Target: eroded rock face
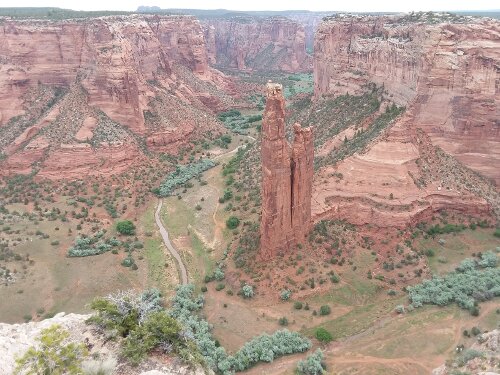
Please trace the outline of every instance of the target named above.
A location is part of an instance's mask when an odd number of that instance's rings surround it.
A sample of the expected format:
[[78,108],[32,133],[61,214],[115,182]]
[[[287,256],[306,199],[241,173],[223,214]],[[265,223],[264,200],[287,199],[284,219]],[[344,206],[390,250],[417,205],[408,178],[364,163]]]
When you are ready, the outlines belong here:
[[204,20],[204,27],[211,64],[215,63],[219,66],[241,70],[260,70],[264,71],[275,70],[289,72],[311,71],[312,65],[312,59],[306,52],[304,27],[297,22],[283,17],[260,18],[256,17],[240,17],[225,19]]
[[359,94],[367,83],[382,84],[389,94],[390,100],[406,107],[412,126],[424,129],[434,143],[466,165],[488,177],[500,182],[500,145],[500,21],[488,19],[460,19],[453,21],[432,23],[412,20],[408,17],[385,16],[381,17],[339,17],[327,20],[321,24],[316,35],[314,63],[315,96],[348,94]]
[[[97,173],[95,160],[106,158],[105,173],[119,173],[143,154],[143,141],[155,151],[170,152],[209,131],[216,135],[222,128],[211,111],[223,109],[232,102],[230,79],[208,65],[208,57],[201,25],[193,16],[154,16],[134,15],[104,17],[81,20],[47,21],[28,20],[24,21],[3,20],[0,29],[0,152],[4,155],[0,174],[29,172],[33,163],[39,163],[42,175],[55,178],[81,174],[84,164]],[[44,101],[37,112],[31,109]]]
[[314,152],[312,132],[311,128],[303,128],[298,124],[293,125],[295,136],[292,148],[286,139],[285,128],[285,104],[281,84],[268,83],[266,106],[263,119],[261,152],[262,166],[262,200],[261,237],[261,258],[268,259],[280,253],[289,251],[298,243],[302,243],[310,227],[311,215],[311,198]]

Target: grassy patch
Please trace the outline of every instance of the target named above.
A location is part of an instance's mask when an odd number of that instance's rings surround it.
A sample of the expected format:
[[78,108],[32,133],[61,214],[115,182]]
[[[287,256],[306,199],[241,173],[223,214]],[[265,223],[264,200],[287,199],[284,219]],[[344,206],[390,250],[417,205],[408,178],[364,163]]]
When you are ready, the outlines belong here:
[[312,337],[317,328],[322,327],[331,333],[334,340],[354,335],[364,331],[372,326],[382,316],[386,315],[392,311],[395,304],[390,301],[386,301],[382,303],[373,303],[357,307],[346,314],[332,320],[326,321],[316,326],[308,328],[302,332]]
[[188,226],[194,222],[194,214],[187,206],[183,201],[176,198],[169,198],[164,200],[164,207],[162,210],[162,218],[163,222],[168,229],[169,234],[174,238],[178,237],[182,235],[186,235]]
[[196,284],[200,284],[205,274],[212,274],[214,267],[214,262],[204,245],[197,235],[191,232],[190,239],[191,237],[191,245],[194,252],[195,257],[198,261],[200,263],[200,267],[196,270],[195,275]]

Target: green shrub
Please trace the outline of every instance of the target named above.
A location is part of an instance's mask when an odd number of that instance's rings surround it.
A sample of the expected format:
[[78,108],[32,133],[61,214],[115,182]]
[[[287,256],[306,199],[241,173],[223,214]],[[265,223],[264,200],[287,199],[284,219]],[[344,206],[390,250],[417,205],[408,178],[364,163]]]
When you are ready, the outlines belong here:
[[218,266],[214,272],[214,279],[218,281],[221,281],[225,278],[224,271],[219,267]]
[[181,330],[181,326],[175,319],[171,317],[164,311],[158,311],[149,314],[144,322],[136,327],[126,338],[123,347],[122,356],[133,364],[137,365],[142,361],[149,352],[156,348],[167,349],[166,351],[172,351],[177,352],[183,347],[183,341],[180,336]]
[[495,237],[500,238],[500,228],[496,228],[495,232],[493,234]]
[[135,233],[135,225],[129,220],[123,220],[125,221],[119,221],[116,225],[117,232],[123,235],[134,235]]
[[294,302],[294,308],[297,310],[299,310],[303,308],[303,303],[298,301]]
[[288,324],[288,319],[285,317],[281,317],[280,319],[279,317],[278,323],[279,321],[279,325],[283,326],[287,326]]
[[121,263],[122,266],[126,267],[130,267],[134,265],[135,263],[134,259],[132,257],[128,256],[129,257],[124,258],[122,262]]
[[325,373],[325,369],[323,367],[323,352],[319,348],[312,354],[311,354],[304,360],[299,361],[297,365],[297,371],[298,375],[320,375]]
[[240,222],[240,221],[237,217],[233,216],[230,216],[226,221],[226,225],[228,229],[234,229],[238,227]]
[[285,301],[289,300],[291,295],[291,291],[287,289],[283,290],[282,290],[280,294],[280,299],[284,301]]
[[339,283],[340,281],[340,277],[338,275],[334,274],[332,275],[331,275],[330,279],[332,283]]
[[218,283],[215,288],[218,292],[219,291],[225,288],[225,284],[221,283]]
[[331,312],[331,308],[327,305],[323,305],[321,306],[319,311],[320,315],[324,316],[325,315],[329,315]]
[[478,327],[474,326],[473,328],[472,326],[471,333],[475,336],[476,336],[480,334],[481,332],[481,331]]
[[333,338],[330,332],[329,332],[325,329],[321,327],[315,330],[315,337],[321,342],[327,343],[333,340]]
[[244,298],[252,298],[254,295],[254,291],[252,286],[247,284],[246,284],[242,287],[241,291]]
[[13,374],[46,374],[51,375],[78,374],[82,374],[81,364],[87,353],[85,346],[81,343],[80,344],[68,342],[69,334],[58,325],[53,325],[48,328],[41,331],[40,336],[36,338],[38,349],[34,347],[30,347],[24,355],[16,360],[16,367]]

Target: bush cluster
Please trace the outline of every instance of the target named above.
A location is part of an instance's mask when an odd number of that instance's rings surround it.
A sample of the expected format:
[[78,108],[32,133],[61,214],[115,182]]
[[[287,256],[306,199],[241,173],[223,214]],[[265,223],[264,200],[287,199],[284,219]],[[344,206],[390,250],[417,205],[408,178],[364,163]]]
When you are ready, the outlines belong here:
[[314,353],[311,354],[304,360],[299,361],[297,367],[297,373],[300,375],[320,375],[326,373],[322,363],[323,359],[323,353],[321,349],[317,349]]
[[213,160],[207,159],[203,159],[196,162],[185,165],[180,165],[176,166],[176,170],[168,175],[155,192],[159,195],[164,197],[172,195],[174,190],[187,182],[194,177],[207,170],[214,167],[216,164]]
[[232,374],[236,371],[244,371],[259,362],[270,362],[274,359],[283,355],[306,351],[310,348],[311,344],[309,340],[302,337],[297,333],[286,330],[277,331],[271,335],[264,334],[251,340],[232,356],[228,355],[223,347],[220,347],[217,341],[212,338],[210,324],[196,314],[203,306],[203,296],[194,297],[194,285],[182,285],[177,288],[176,293],[172,301],[171,316],[178,320],[183,327],[185,336],[193,339],[208,366],[217,373],[227,375]]
[[77,237],[73,246],[68,251],[68,257],[81,257],[97,255],[104,253],[111,250],[112,248],[121,244],[121,242],[114,238],[110,238],[105,240],[103,239],[104,231],[98,231],[95,235],[87,237],[81,236]]
[[414,307],[419,307],[425,304],[433,304],[441,306],[449,305],[454,302],[458,304],[461,308],[467,309],[472,312],[477,310],[477,303],[491,299],[496,296],[500,296],[500,269],[496,268],[497,262],[497,255],[490,251],[481,255],[479,259],[468,258],[461,262],[459,266],[452,272],[443,277],[436,277],[430,280],[426,280],[419,284],[407,288],[410,300]]
[[159,350],[166,353],[174,352],[180,355],[187,350],[196,354],[196,349],[193,342],[187,340],[182,331],[181,325],[163,309],[159,290],[151,289],[139,294],[132,292],[121,292],[102,298],[95,298],[90,307],[97,312],[86,322],[96,325],[100,330],[123,337],[122,346],[122,356],[135,365],[139,364],[151,350]]

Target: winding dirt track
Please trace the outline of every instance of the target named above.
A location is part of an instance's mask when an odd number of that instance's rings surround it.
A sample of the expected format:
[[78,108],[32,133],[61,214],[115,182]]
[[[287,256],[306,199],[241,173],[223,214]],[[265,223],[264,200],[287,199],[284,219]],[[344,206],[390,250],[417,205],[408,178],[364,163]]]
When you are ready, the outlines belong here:
[[160,199],[155,213],[155,219],[156,223],[159,228],[163,241],[165,245],[174,258],[176,259],[180,273],[181,279],[181,284],[188,284],[188,280],[187,271],[185,266],[179,254],[171,242],[167,231],[161,222],[160,213],[163,201],[164,200]]
[[[188,284],[188,279],[187,270],[178,252],[174,247],[169,238],[168,232],[161,221],[160,214],[163,202],[163,199],[159,199],[158,205],[155,214],[155,220],[158,227],[164,243],[167,248],[174,258],[175,258],[178,265],[178,270],[180,271],[181,281],[182,285]],[[247,147],[244,145],[240,145],[231,151],[221,154],[212,159],[216,160],[224,156],[231,155],[235,153],[242,147]],[[250,136],[246,136],[253,141],[255,141],[255,138]],[[218,204],[214,213],[214,222],[215,220],[215,216],[218,206]],[[214,236],[214,241],[216,239]]]

